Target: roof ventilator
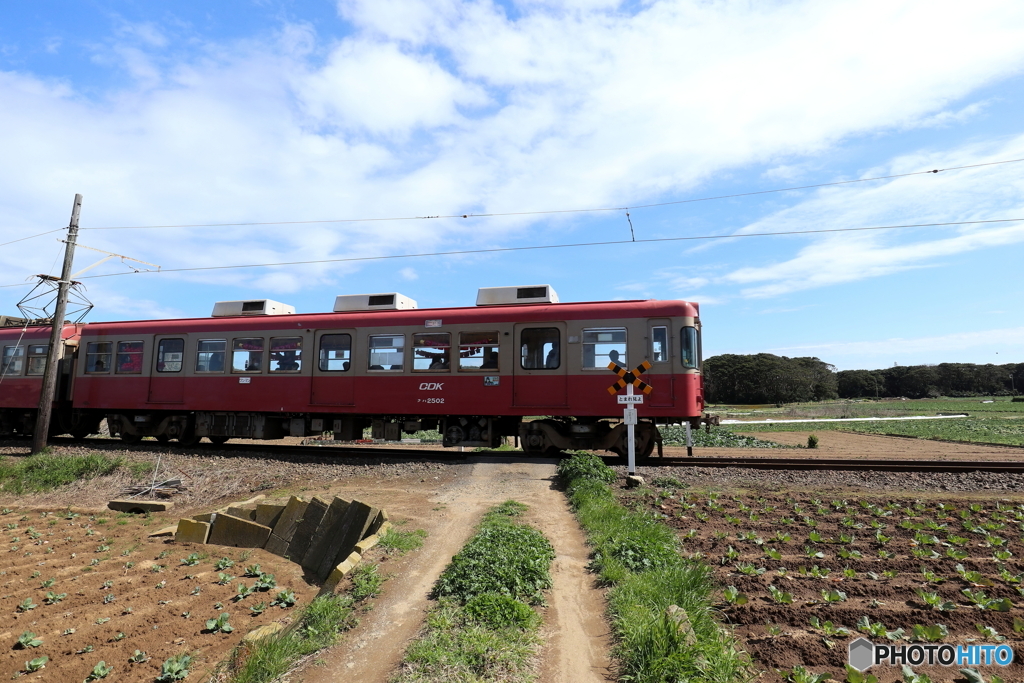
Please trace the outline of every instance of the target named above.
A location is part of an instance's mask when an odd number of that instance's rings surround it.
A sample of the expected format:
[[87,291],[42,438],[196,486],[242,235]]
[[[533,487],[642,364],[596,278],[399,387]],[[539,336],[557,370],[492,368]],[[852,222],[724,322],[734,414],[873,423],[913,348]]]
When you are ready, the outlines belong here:
[[216,302],[211,317],[283,315],[295,314],[295,307],[271,300],[264,299],[263,300],[231,301]]
[[391,293],[347,295],[340,295],[335,298],[334,312],[364,311],[375,310],[409,310],[418,308],[417,302],[411,298],[396,292]]
[[476,305],[480,306],[491,305],[506,305],[530,303],[559,303],[558,295],[550,285],[532,285],[530,286],[493,287],[479,288]]

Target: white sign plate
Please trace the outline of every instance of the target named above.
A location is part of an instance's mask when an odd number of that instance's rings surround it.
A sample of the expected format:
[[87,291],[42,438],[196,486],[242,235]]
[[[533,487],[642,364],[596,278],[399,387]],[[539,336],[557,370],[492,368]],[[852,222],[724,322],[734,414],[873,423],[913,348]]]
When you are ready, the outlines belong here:
[[636,409],[630,408],[625,408],[624,411],[624,417],[623,422],[627,425],[637,425],[637,413]]
[[643,394],[638,394],[634,395],[618,395],[617,400],[618,404],[643,404],[643,400],[644,398]]

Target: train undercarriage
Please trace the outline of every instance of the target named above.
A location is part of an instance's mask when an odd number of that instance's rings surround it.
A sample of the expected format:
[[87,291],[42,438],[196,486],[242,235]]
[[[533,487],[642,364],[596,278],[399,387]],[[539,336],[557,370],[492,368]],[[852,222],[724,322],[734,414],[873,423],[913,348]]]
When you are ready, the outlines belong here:
[[[205,437],[217,445],[234,438],[264,440],[331,435],[337,441],[356,441],[364,438],[364,430],[369,429],[372,440],[395,441],[423,430],[439,430],[444,447],[496,448],[511,440],[528,454],[541,455],[570,450],[609,451],[623,456],[628,452],[627,426],[617,421],[598,418],[546,418],[525,420],[519,417],[471,416],[362,416],[199,411],[188,413],[162,411],[103,412],[61,409],[54,412],[53,435],[68,434],[80,439],[100,432],[103,419],[109,434],[131,444],[149,435],[162,442],[173,441],[183,446],[193,445]],[[650,457],[656,448],[662,454],[662,437],[655,421],[641,420],[635,427],[635,452],[638,458]],[[35,410],[8,411],[0,411],[0,435],[32,435],[35,419]],[[689,420],[694,428],[699,427],[703,418]],[[681,418],[667,418],[663,422],[681,422]]]

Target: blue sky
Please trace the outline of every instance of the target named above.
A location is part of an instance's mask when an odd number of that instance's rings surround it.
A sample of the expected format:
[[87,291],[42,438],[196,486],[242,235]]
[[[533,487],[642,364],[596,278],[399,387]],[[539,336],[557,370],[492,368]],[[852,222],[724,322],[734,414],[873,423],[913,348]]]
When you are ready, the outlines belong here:
[[[166,269],[630,239],[624,211],[477,218],[122,230],[103,227],[381,218],[633,206],[1024,158],[1024,3],[919,1],[787,2],[552,0],[454,2],[449,0],[139,2],[5,3],[0,28],[0,244],[67,225],[73,195],[84,194],[80,243],[162,265]],[[1024,326],[1021,266],[1024,222],[773,237],[751,237],[266,268],[87,278],[93,320],[209,315],[214,301],[266,297],[290,303],[303,312],[329,310],[336,294],[401,291],[424,307],[473,304],[479,286],[551,283],[564,301],[678,297],[701,302],[706,354],[759,352],[817,356],[841,369],[938,362],[1024,362]],[[1024,218],[1024,162],[874,182],[629,210],[638,239]],[[60,245],[53,234],[0,247],[0,286],[59,268]],[[11,314],[27,287],[0,287],[0,311]],[[87,275],[128,272],[112,260]],[[102,257],[81,249],[76,271]]]

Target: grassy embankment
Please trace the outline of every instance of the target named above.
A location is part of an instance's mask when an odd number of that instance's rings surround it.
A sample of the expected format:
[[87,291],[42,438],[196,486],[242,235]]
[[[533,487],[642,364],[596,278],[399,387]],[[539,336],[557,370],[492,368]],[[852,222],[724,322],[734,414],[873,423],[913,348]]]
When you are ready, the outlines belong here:
[[[362,608],[369,608],[367,601],[378,596],[387,577],[380,573],[376,564],[359,565],[350,575],[351,586],[347,592],[319,596],[302,609],[292,626],[276,634],[236,648],[225,667],[231,683],[268,683],[281,677],[300,659],[334,644],[342,634],[359,623],[355,613]],[[407,532],[391,528],[381,539],[379,546],[389,553],[400,554],[421,547],[425,533],[419,530]]]
[[678,681],[729,683],[751,680],[753,673],[747,656],[737,648],[734,638],[714,620],[712,572],[706,565],[681,557],[675,532],[650,515],[629,511],[617,503],[609,485],[617,475],[596,456],[579,454],[561,462],[557,472],[567,487],[568,498],[593,548],[592,569],[604,584],[612,587],[608,594],[609,610],[617,643],[615,654],[620,664],[620,679],[638,683],[672,683]]
[[75,482],[80,479],[91,479],[96,477],[109,475],[122,468],[128,468],[133,476],[141,477],[152,471],[153,465],[149,463],[127,463],[124,458],[113,458],[97,453],[82,456],[68,455],[58,455],[45,451],[39,454],[30,456],[10,456],[0,459],[0,491],[18,495],[46,491]]
[[408,649],[400,671],[392,680],[396,683],[437,683],[483,681],[523,682],[533,680],[536,654],[540,641],[537,632],[542,618],[530,607],[544,602],[543,591],[551,586],[549,570],[555,553],[546,538],[537,529],[514,521],[527,507],[515,501],[508,501],[487,512],[474,536],[452,560],[435,585],[433,597],[437,602],[428,613],[423,631]]

